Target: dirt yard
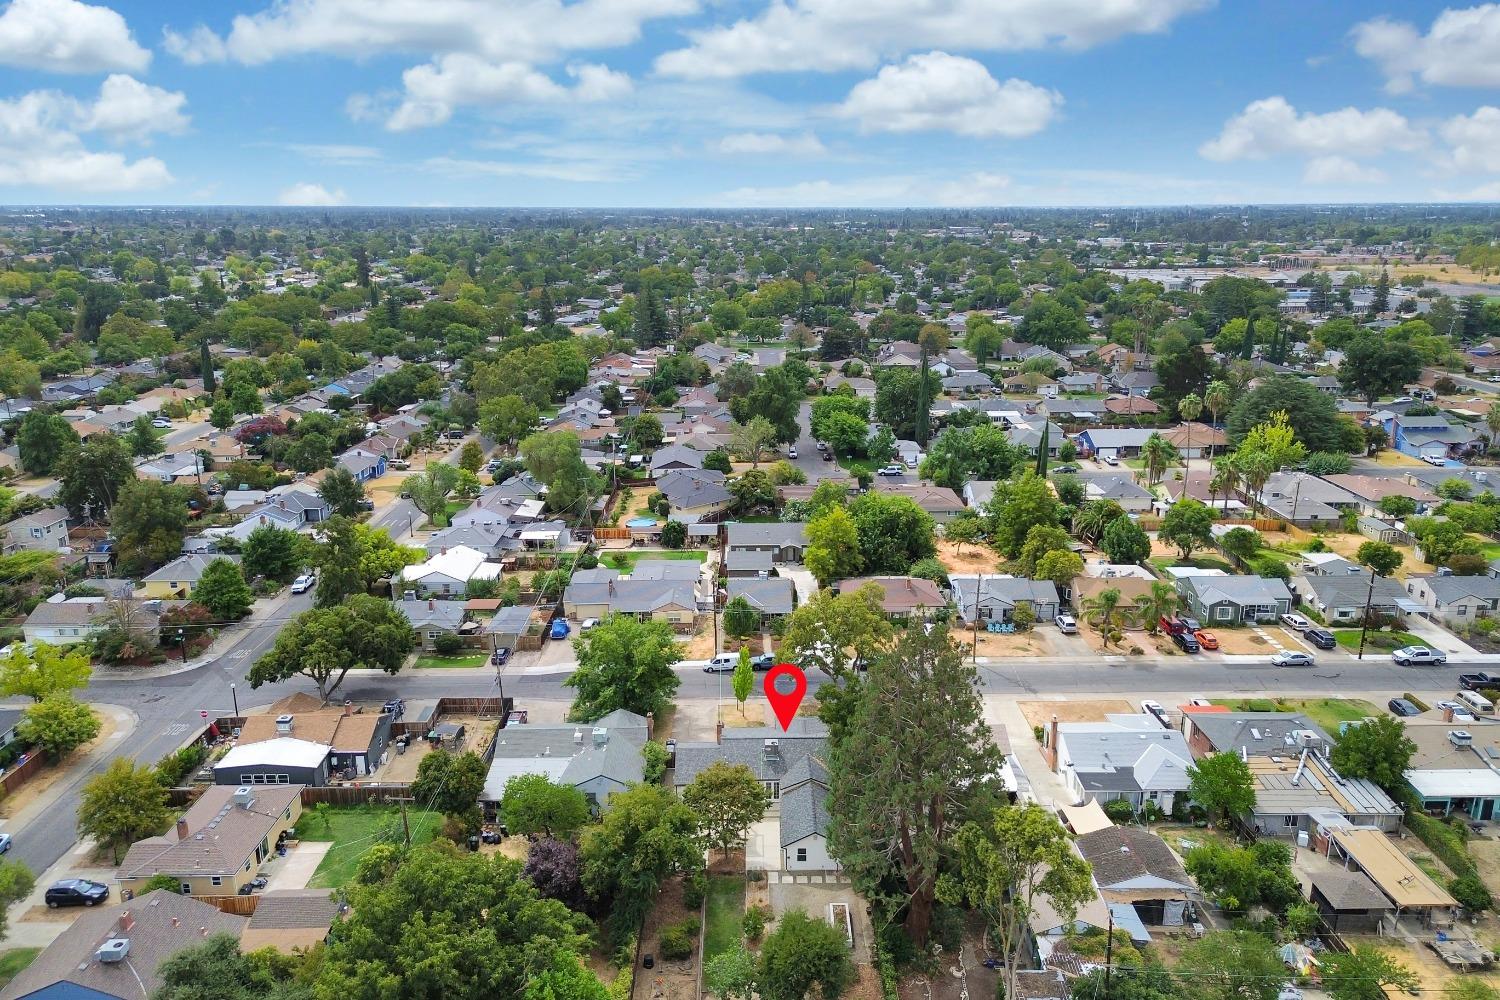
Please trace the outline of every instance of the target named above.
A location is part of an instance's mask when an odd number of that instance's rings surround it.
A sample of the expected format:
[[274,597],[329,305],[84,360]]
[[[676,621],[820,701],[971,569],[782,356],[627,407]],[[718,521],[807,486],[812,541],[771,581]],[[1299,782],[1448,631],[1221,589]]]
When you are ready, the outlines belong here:
[[[1369,539],[1357,534],[1338,533],[1321,536],[1328,549],[1352,561],[1356,560],[1358,547]],[[1432,573],[1435,568],[1430,564],[1418,561],[1415,556],[1413,547],[1409,545],[1392,545],[1396,550],[1403,555],[1403,562],[1393,575],[1399,579],[1404,579],[1409,573]]]
[[700,953],[696,946],[692,957],[686,960],[666,960],[660,954],[660,938],[663,928],[689,919],[699,924],[699,913],[685,909],[683,902],[683,890],[681,878],[673,878],[658,893],[656,903],[646,919],[641,938],[641,953],[655,955],[655,969],[636,969],[633,996],[638,1000],[697,1000],[697,970]]
[[[1034,630],[1028,633],[1002,634],[979,630],[978,635],[978,655],[988,657],[1031,657],[1052,655],[1052,649],[1044,634]],[[974,643],[974,634],[971,630],[953,634],[961,649],[967,653],[972,651]]]
[[982,963],[988,954],[983,945],[983,920],[971,913],[960,945],[957,950],[940,954],[937,958],[937,970],[932,976],[913,976],[900,983],[901,1000],[962,1000],[966,998],[987,998],[995,996],[1001,980],[1002,970],[986,968]]
[[1461,979],[1476,979],[1492,987],[1500,987],[1500,975],[1470,975],[1453,972],[1432,949],[1419,942],[1396,941],[1390,938],[1371,935],[1344,935],[1346,942],[1355,947],[1367,946],[1383,951],[1416,974],[1425,995],[1441,994]]
[[[1412,275],[1421,275],[1427,278],[1429,282],[1440,283],[1500,284],[1500,274],[1495,273],[1483,274],[1468,267],[1456,263],[1414,262],[1391,263],[1388,267],[1392,282],[1399,282],[1400,278]],[[1359,265],[1363,269],[1373,269],[1373,265]]]
[[1264,654],[1269,655],[1276,651],[1268,641],[1248,628],[1231,629],[1225,628],[1217,628],[1209,630],[1220,642],[1220,652],[1227,654],[1242,655]]
[[941,539],[937,541],[937,556],[951,574],[994,574],[1001,559],[994,551],[984,545],[968,544],[961,547],[955,543]]
[[720,701],[717,705],[717,716],[727,727],[738,728],[765,726],[773,723],[774,719],[768,711],[768,703],[764,701],[760,680],[761,675],[757,675],[757,681],[751,695],[743,706],[743,713],[740,705],[732,698]]
[[712,658],[715,654],[715,637],[711,625],[704,625],[690,636],[679,638],[678,644],[682,650],[682,660],[706,660]]
[[1046,726],[1050,724],[1051,717],[1056,715],[1059,722],[1102,722],[1108,714],[1134,712],[1130,703],[1121,699],[1100,699],[1095,700],[1041,701],[1023,701],[1016,703],[1030,726]]
[[113,712],[96,712],[100,726],[98,736],[76,749],[56,764],[45,768],[27,782],[16,792],[0,801],[0,818],[14,817],[59,780],[67,776],[71,768],[78,764],[118,731],[118,721]]

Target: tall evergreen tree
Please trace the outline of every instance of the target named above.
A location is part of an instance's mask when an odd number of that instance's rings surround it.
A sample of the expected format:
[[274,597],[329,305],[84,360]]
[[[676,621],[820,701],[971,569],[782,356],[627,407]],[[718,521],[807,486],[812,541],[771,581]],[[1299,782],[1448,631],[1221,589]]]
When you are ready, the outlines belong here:
[[1045,480],[1047,472],[1048,453],[1050,445],[1050,420],[1044,419],[1044,429],[1038,449],[1036,465],[1036,474]]
[[200,343],[200,370],[205,392],[211,395],[216,391],[216,378],[208,340],[205,336]]

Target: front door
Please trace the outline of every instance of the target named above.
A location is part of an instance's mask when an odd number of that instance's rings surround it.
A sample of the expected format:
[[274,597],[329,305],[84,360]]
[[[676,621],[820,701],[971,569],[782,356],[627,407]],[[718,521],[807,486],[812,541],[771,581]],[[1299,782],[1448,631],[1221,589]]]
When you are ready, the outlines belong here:
[[1482,821],[1487,821],[1494,818],[1495,806],[1495,799],[1487,797],[1482,800],[1479,818]]

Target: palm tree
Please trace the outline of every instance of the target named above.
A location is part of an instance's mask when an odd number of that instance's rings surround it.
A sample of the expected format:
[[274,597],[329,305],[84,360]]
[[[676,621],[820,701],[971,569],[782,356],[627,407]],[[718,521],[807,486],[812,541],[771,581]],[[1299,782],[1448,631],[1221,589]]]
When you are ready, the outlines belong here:
[[1148,489],[1155,486],[1164,476],[1166,469],[1176,462],[1178,458],[1177,449],[1157,432],[1153,432],[1141,448],[1141,456],[1145,462],[1148,475]]
[[1176,612],[1179,602],[1178,594],[1173,585],[1165,581],[1154,581],[1151,585],[1150,593],[1137,598],[1137,609],[1142,614],[1144,626],[1148,633],[1155,634],[1159,627],[1159,618]]
[[1075,514],[1072,524],[1074,532],[1080,539],[1093,543],[1098,541],[1107,526],[1114,520],[1125,515],[1123,509],[1115,500],[1093,500],[1082,505]]
[[[1194,393],[1189,393],[1178,402],[1178,411],[1184,421],[1188,424],[1186,446],[1187,453],[1191,454],[1191,425],[1202,413],[1204,406],[1203,398]],[[1190,457],[1185,459],[1184,466],[1190,470]]]
[[[1225,381],[1216,379],[1210,382],[1204,394],[1203,401],[1210,414],[1212,424],[1217,425],[1220,412],[1228,408],[1232,398],[1230,386]],[[1209,458],[1212,462],[1214,445],[1211,438]]]
[[1500,435],[1500,402],[1492,404],[1485,414],[1485,422],[1489,432],[1489,446],[1493,447],[1496,440]]
[[1233,455],[1222,456],[1213,463],[1214,474],[1210,481],[1211,499],[1216,499],[1219,495],[1223,495],[1226,501],[1232,497],[1241,484],[1242,476]]
[[[1256,506],[1262,506],[1262,494],[1266,483],[1277,467],[1269,455],[1257,451],[1241,455],[1236,453],[1235,464],[1248,491],[1254,495]],[[1293,518],[1297,513],[1293,511]]]
[[1099,631],[1107,647],[1110,643],[1114,632],[1113,624],[1115,613],[1122,599],[1121,591],[1117,588],[1109,588],[1090,598],[1085,598],[1082,603],[1085,616]]

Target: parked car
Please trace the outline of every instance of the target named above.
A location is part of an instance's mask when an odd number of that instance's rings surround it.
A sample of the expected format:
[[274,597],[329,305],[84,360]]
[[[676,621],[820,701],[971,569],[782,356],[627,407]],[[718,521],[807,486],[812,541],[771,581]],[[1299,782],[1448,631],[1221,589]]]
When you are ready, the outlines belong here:
[[1313,626],[1310,620],[1299,614],[1293,613],[1280,615],[1280,620],[1282,624],[1298,632],[1305,632]]
[[704,672],[712,673],[731,672],[736,668],[738,661],[738,654],[730,653],[720,653],[708,660],[703,667]]
[[358,506],[360,510],[371,512],[376,508],[373,500],[368,498],[364,498],[358,501]]
[[1420,714],[1421,710],[1412,702],[1404,698],[1397,697],[1389,700],[1388,705],[1389,710],[1394,714],[1401,717],[1408,717]]
[[1060,614],[1055,617],[1054,621],[1061,633],[1068,634],[1074,634],[1078,631],[1076,619],[1072,615],[1066,614]]
[[1275,653],[1271,658],[1271,665],[1281,667],[1296,667],[1305,666],[1309,667],[1317,665],[1315,659],[1310,653],[1292,651]]
[[752,670],[757,671],[768,671],[776,664],[777,660],[774,654],[768,653],[752,657],[751,662]]
[[1464,703],[1453,700],[1441,700],[1433,703],[1432,707],[1439,712],[1450,710],[1454,713],[1454,721],[1459,722],[1477,721],[1474,713],[1474,709]]
[[1140,706],[1143,712],[1149,714],[1154,714],[1158,716],[1162,716],[1166,713],[1164,707],[1160,702],[1153,700],[1147,699],[1141,701]]
[[1199,644],[1203,649],[1210,650],[1218,650],[1220,646],[1218,639],[1212,632],[1202,629],[1198,629],[1193,633]]
[[1076,474],[1079,470],[1078,466],[1070,464],[1064,464],[1053,469],[1053,474]]
[[316,583],[316,574],[304,574],[298,576],[291,585],[291,593],[298,594],[304,593],[313,588]]
[[591,630],[599,624],[599,618],[588,618],[583,621],[580,626],[580,632],[586,632]]
[[1113,454],[1103,455],[1100,460],[1105,464],[1112,466],[1117,466],[1119,463],[1119,459]]
[[1438,651],[1422,645],[1415,645],[1400,648],[1392,652],[1391,657],[1394,662],[1399,665],[1426,664],[1442,665],[1447,663],[1447,655]]
[[399,720],[404,714],[404,699],[397,698],[386,701],[382,708],[382,712],[392,716],[392,721]]
[[8,833],[0,833],[0,854],[8,853],[12,845],[12,836]]
[[567,638],[570,632],[570,626],[565,618],[556,618],[551,623],[549,635],[551,639],[560,639]]
[[1184,616],[1178,619],[1187,631],[1195,633],[1202,629],[1202,625],[1194,618]]
[[65,879],[54,883],[46,890],[44,898],[47,906],[51,908],[82,905],[91,907],[108,901],[110,892],[108,885],[85,879]]
[[1334,649],[1337,645],[1337,640],[1333,633],[1321,628],[1311,628],[1303,633],[1304,639],[1321,649]]
[[160,429],[168,429],[172,427],[172,422],[167,419],[158,417],[152,420],[151,425],[153,428]]
[[1197,640],[1192,634],[1185,631],[1179,631],[1171,634],[1173,641],[1184,651],[1188,653],[1193,654],[1200,652],[1200,646]]
[[820,441],[816,441],[816,449],[820,452],[827,452],[827,446],[826,442]]
[[888,464],[877,470],[877,475],[888,476],[899,476],[904,474],[905,470],[903,466],[895,464]]
[[491,658],[491,663],[497,666],[501,666],[508,662],[512,650],[508,647],[498,647],[493,652]]
[[788,458],[796,460],[799,456],[798,449],[794,446],[790,446],[788,450]]
[[1175,636],[1186,631],[1185,625],[1178,619],[1169,615],[1164,615],[1159,617],[1159,625],[1164,631],[1170,635]]
[[1491,675],[1481,672],[1460,674],[1458,679],[1459,687],[1463,690],[1477,691],[1482,688],[1500,688],[1500,676]]

